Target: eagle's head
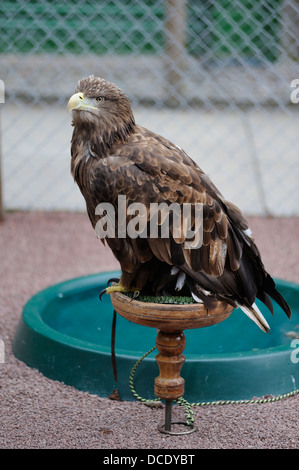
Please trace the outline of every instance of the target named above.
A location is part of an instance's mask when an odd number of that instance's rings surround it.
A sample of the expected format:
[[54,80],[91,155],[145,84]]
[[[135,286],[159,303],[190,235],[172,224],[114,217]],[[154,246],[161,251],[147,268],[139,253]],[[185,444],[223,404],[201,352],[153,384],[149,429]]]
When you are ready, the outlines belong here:
[[96,133],[98,138],[104,143],[109,145],[115,140],[119,139],[123,141],[129,133],[133,130],[135,123],[130,101],[121,89],[117,87],[114,83],[106,81],[105,79],[92,76],[81,79],[78,83],[74,95],[72,95],[68,103],[68,111],[73,111],[73,124],[75,128],[89,130]]

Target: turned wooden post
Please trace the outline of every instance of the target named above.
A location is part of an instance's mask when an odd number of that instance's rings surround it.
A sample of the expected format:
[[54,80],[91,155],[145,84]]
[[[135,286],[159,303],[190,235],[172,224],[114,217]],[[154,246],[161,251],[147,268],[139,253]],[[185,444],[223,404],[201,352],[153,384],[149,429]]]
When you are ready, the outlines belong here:
[[155,378],[154,385],[154,389],[155,395],[162,399],[170,400],[174,400],[184,395],[184,388],[185,380],[179,375],[186,358],[182,353],[185,349],[186,341],[185,336],[183,332],[170,333],[159,331],[156,340],[156,345],[159,352],[156,356],[156,359],[160,372],[159,376]]
[[165,399],[165,424],[159,426],[159,430],[167,433],[171,432],[172,420],[172,401],[184,396],[184,389],[185,381],[180,375],[181,369],[186,359],[186,357],[182,354],[186,345],[186,339],[184,333],[181,331],[172,333],[159,331],[156,340],[156,346],[159,352],[155,357],[159,368],[159,376],[154,379],[154,391],[156,396],[162,399]]
[[228,318],[234,307],[223,302],[218,301],[212,311],[208,311],[204,305],[200,303],[196,304],[163,304],[143,302],[135,299],[134,300],[121,293],[116,292],[111,294],[111,300],[116,312],[128,320],[141,325],[155,328],[159,330],[156,340],[156,345],[159,352],[156,356],[156,360],[159,368],[159,376],[155,378],[154,385],[155,396],[165,400],[165,424],[158,426],[159,431],[174,434],[184,434],[192,432],[196,429],[193,425],[188,425],[189,430],[182,432],[171,432],[171,424],[186,424],[181,422],[172,423],[171,419],[172,405],[172,401],[176,400],[184,395],[184,389],[185,381],[180,375],[181,369],[186,359],[183,353],[186,344],[186,340],[183,331],[187,329],[201,328],[216,324]]

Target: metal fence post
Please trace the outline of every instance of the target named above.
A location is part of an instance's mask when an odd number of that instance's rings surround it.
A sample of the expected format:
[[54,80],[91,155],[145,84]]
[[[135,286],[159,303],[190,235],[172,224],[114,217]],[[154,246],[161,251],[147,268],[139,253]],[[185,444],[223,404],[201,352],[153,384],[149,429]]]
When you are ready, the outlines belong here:
[[186,0],[167,0],[165,3],[165,54],[166,76],[168,93],[167,100],[167,105],[175,106],[180,103],[178,98],[182,93],[182,78],[186,43],[186,14],[187,4]]

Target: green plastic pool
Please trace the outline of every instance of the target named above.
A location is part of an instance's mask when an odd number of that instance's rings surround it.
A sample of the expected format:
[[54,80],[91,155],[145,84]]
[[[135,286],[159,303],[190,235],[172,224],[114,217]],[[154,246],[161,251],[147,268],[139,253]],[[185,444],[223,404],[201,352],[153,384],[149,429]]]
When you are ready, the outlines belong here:
[[[155,345],[156,330],[131,323],[117,315],[116,344],[118,383],[114,383],[110,353],[111,331],[113,309],[108,295],[104,295],[101,303],[98,295],[106,285],[109,278],[119,276],[119,272],[110,272],[73,279],[50,287],[34,295],[25,306],[14,339],[13,348],[15,356],[48,377],[100,396],[109,396],[117,386],[122,400],[134,400],[129,384],[129,376],[132,368],[138,359]],[[299,285],[276,279],[277,287],[292,308],[292,319],[288,319],[278,306],[274,304],[274,317],[260,303],[259,306],[271,327],[271,334],[265,334],[237,308],[228,319],[211,327],[185,331],[187,343],[184,353],[187,359],[181,373],[185,380],[185,398],[191,402],[249,399],[266,395],[281,395],[297,389],[299,381],[299,339]],[[159,374],[154,352],[137,367],[134,378],[134,386],[138,394],[147,399],[154,398],[154,378]]]

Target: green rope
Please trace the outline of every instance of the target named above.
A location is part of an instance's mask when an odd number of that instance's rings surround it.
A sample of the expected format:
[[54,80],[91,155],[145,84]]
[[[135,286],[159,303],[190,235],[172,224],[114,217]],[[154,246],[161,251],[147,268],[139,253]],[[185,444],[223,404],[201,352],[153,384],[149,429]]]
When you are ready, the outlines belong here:
[[[173,401],[181,406],[185,407],[186,422],[187,426],[194,422],[194,414],[191,407],[200,406],[215,406],[233,404],[258,404],[274,402],[299,394],[299,389],[274,397],[258,399],[234,400],[222,400],[206,402],[198,402],[190,403],[182,397],[181,397]],[[133,367],[130,374],[129,379],[129,385],[132,393],[135,398],[144,403],[150,404],[153,403],[161,402],[161,398],[151,399],[145,399],[138,395],[134,387],[134,378],[135,372],[137,368],[140,364],[150,353],[156,349],[156,346],[154,346],[137,361]]]
[[146,357],[154,350],[156,349],[156,346],[154,346],[137,361],[133,367],[130,374],[129,379],[129,385],[132,393],[135,398],[142,402],[158,402],[162,401],[158,398],[150,400],[142,398],[142,397],[138,395],[134,388],[133,381],[134,375],[136,370],[139,365],[144,359]]

